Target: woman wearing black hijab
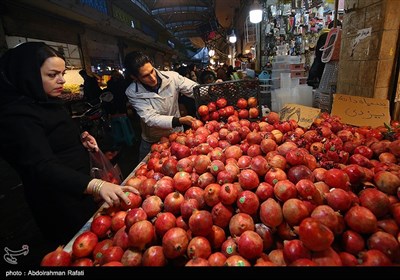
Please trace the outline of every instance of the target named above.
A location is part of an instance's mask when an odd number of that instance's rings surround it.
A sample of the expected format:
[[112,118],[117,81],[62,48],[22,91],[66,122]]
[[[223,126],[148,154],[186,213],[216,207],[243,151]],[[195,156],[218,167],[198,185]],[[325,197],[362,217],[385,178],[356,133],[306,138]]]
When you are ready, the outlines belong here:
[[65,60],[61,54],[44,43],[40,42],[27,42],[7,51],[0,59],[0,154],[18,173],[23,183],[25,196],[38,226],[46,240],[52,242],[53,246],[66,245],[98,209],[98,204],[94,202],[93,196],[98,196],[106,202],[106,206],[120,205],[120,200],[130,203],[123,191],[127,190],[137,193],[133,187],[123,187],[96,179],[92,179],[89,174],[90,165],[89,153],[98,151],[97,143],[93,137],[86,132],[81,134],[58,97],[63,90],[65,69]]

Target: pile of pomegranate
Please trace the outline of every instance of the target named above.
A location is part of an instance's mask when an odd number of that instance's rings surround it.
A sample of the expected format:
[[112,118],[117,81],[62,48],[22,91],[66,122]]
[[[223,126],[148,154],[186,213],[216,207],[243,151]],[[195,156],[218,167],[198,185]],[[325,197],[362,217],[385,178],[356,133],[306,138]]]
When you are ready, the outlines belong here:
[[67,252],[61,247],[43,257],[42,265],[85,266],[396,266],[400,264],[400,126],[397,120],[379,128],[357,127],[343,124],[339,118],[322,112],[309,129],[302,128],[294,121],[280,121],[278,113],[271,112],[263,118],[253,122],[245,118],[239,118],[238,109],[224,121],[212,120],[206,121],[196,120],[191,129],[162,138],[160,142],[153,144],[147,161],[139,165],[125,182],[139,190],[140,194],[127,193],[132,204],[97,212],[88,230],[79,235],[74,241],[71,252]]

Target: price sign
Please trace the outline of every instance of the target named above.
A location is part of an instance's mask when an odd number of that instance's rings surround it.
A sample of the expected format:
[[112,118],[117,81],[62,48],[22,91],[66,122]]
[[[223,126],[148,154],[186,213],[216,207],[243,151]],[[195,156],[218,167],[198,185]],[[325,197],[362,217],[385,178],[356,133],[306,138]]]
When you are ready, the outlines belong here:
[[296,121],[300,127],[307,128],[309,128],[320,113],[320,109],[310,107],[297,104],[292,104],[288,103],[290,104],[285,104],[283,108],[281,109],[279,113],[280,117],[280,120],[285,121],[292,119]]
[[382,126],[386,123],[390,123],[389,100],[383,99],[369,98],[357,96],[353,96],[341,94],[335,93],[337,94],[333,94],[333,102],[331,115],[336,115],[340,117],[342,122],[356,126],[366,126],[375,127]]

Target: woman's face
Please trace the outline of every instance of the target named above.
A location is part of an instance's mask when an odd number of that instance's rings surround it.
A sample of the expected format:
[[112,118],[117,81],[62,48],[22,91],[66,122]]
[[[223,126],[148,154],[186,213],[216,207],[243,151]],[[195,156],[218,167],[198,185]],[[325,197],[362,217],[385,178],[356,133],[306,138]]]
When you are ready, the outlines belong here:
[[146,63],[139,69],[139,73],[137,78],[138,78],[141,83],[146,85],[150,87],[153,87],[157,86],[157,76],[154,68],[151,63]]
[[58,57],[50,57],[46,59],[41,68],[41,74],[43,86],[45,93],[49,96],[55,97],[60,95],[63,89],[63,85],[65,82],[64,76],[65,74],[65,61]]

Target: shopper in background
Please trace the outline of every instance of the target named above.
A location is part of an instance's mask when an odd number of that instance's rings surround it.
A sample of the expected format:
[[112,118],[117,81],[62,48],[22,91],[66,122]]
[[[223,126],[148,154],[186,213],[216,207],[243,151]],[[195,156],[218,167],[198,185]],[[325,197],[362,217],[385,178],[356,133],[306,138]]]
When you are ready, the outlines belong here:
[[222,79],[220,80],[224,81],[228,80],[227,72],[228,68],[227,64],[224,64],[218,68],[216,72],[217,76],[217,79]]
[[197,73],[197,66],[194,64],[190,64],[188,68],[189,70],[189,78],[194,81],[197,82],[198,82]]
[[184,94],[185,96],[193,98],[193,88],[198,84],[174,71],[160,71],[154,68],[152,61],[147,55],[139,51],[135,51],[126,55],[124,63],[127,73],[134,80],[126,90],[126,94],[129,101],[140,117],[142,130],[141,135],[142,140],[140,145],[139,160],[141,160],[150,152],[152,144],[158,142],[162,136],[168,136],[174,131],[183,131],[183,125],[191,126],[195,118],[189,115],[185,116],[181,116],[178,103],[179,93]]
[[126,114],[127,112],[127,104],[128,100],[125,91],[128,85],[124,77],[117,69],[113,69],[110,74],[111,74],[111,79],[107,82],[107,86],[106,91],[110,91],[113,95],[113,98],[112,105],[110,109],[110,114]]
[[98,83],[97,78],[94,76],[89,75],[86,71],[86,70],[83,69],[79,71],[79,73],[82,77],[84,80],[83,88],[84,92],[84,99],[89,103],[92,105],[98,104],[100,101],[100,96],[102,92],[102,90]]
[[199,78],[199,82],[202,84],[207,84],[214,83],[216,80],[216,76],[214,72],[210,70],[205,70],[203,71],[202,71]]
[[[334,21],[331,21],[328,26],[328,29],[325,28],[321,30],[321,33],[317,41],[317,43],[315,47],[315,55],[313,63],[309,71],[309,74],[307,80],[307,84],[315,89],[318,88],[320,82],[322,77],[325,66],[325,63],[321,61],[322,54],[323,52],[321,49],[325,44],[329,31],[334,25]],[[337,19],[337,26],[342,26],[341,22]]]
[[227,69],[227,73],[226,71],[227,76],[227,80],[234,80],[233,73],[237,71],[232,67],[234,66],[230,65],[229,65]]
[[100,205],[94,201],[94,197],[101,198],[106,202],[105,206],[119,205],[121,201],[130,203],[124,191],[130,191],[138,193],[134,188],[126,186],[122,187],[102,180],[91,178],[89,153],[100,150],[95,139],[85,131],[81,134],[65,108],[59,96],[62,92],[65,81],[64,76],[66,70],[65,60],[61,54],[42,42],[27,42],[7,51],[0,59],[0,131],[0,154],[17,172],[23,184],[25,196],[36,222],[48,244],[48,250],[53,250],[59,245],[66,245],[98,209]]

